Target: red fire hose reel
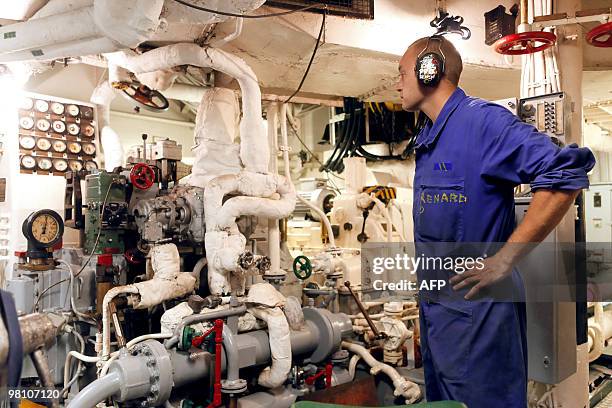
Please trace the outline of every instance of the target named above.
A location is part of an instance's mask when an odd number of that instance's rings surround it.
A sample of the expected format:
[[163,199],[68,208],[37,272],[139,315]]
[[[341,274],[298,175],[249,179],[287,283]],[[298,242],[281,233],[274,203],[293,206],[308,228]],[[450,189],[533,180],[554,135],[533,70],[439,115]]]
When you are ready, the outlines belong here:
[[587,42],[592,45],[596,47],[601,47],[603,48],[612,47],[612,22],[607,22],[596,27],[590,30],[586,37]]
[[147,190],[154,184],[155,180],[155,173],[153,169],[148,165],[144,163],[135,164],[130,173],[130,180],[135,187],[141,190]]
[[555,34],[549,32],[539,31],[532,31],[530,32],[526,32],[508,35],[497,40],[493,45],[496,52],[506,55],[517,55],[532,54],[546,49],[555,44],[557,38]]

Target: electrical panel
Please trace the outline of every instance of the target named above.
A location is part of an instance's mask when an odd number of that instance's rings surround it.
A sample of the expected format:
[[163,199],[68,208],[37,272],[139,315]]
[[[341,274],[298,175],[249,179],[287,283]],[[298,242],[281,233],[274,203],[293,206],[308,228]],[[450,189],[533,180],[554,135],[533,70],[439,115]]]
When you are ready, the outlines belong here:
[[519,100],[519,108],[518,113],[521,120],[534,126],[541,132],[546,133],[550,136],[552,140],[558,144],[565,144],[566,138],[567,120],[570,112],[567,95],[563,92],[562,92],[527,98]]

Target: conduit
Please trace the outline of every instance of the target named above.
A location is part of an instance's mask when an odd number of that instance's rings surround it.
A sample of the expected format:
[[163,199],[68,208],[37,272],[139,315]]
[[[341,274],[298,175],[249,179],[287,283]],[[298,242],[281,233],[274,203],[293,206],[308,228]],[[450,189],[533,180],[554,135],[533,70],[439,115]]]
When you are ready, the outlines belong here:
[[115,168],[123,165],[123,150],[121,145],[121,141],[119,136],[110,125],[110,105],[116,95],[114,89],[107,80],[94,89],[90,101],[96,105],[99,113],[98,118],[100,133],[100,142],[104,155],[105,171],[112,172]]

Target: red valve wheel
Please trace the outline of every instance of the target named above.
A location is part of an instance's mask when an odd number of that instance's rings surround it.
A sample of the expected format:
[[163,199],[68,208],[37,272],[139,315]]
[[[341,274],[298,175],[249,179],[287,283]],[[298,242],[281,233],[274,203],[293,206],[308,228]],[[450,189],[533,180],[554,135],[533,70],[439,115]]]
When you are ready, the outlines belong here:
[[144,163],[137,163],[132,169],[130,173],[130,180],[135,187],[141,190],[147,190],[154,184],[155,180],[155,172],[151,167]]
[[497,40],[493,45],[496,52],[506,55],[519,55],[530,54],[545,50],[555,44],[557,38],[555,34],[549,32],[537,31],[526,32],[508,35]]
[[596,47],[601,47],[603,48],[612,47],[612,22],[607,22],[596,27],[589,31],[586,37],[588,43]]

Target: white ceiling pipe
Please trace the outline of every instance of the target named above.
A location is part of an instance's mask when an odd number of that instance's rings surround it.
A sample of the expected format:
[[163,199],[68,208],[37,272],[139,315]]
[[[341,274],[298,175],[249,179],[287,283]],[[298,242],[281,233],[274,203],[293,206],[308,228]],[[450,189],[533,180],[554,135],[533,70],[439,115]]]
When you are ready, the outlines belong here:
[[191,85],[183,84],[178,84],[176,83],[170,87],[163,92],[164,96],[170,99],[181,100],[186,102],[197,103],[201,102],[202,98],[209,88],[200,86]]
[[8,54],[0,55],[0,63],[14,62],[19,61],[42,61],[65,58],[77,55],[89,55],[101,52],[113,52],[121,47],[110,39],[103,37],[99,38],[83,39],[61,44],[47,46],[39,49],[33,54],[31,50],[17,52]]
[[119,136],[110,125],[110,104],[115,99],[116,95],[114,88],[106,81],[96,87],[90,99],[91,102],[96,104],[98,112],[98,118],[100,133],[100,142],[104,155],[105,170],[112,171],[123,164],[123,150]]
[[32,19],[41,18],[53,15],[61,14],[73,11],[84,7],[93,6],[94,0],[50,0],[46,5],[35,13],[32,17]]

